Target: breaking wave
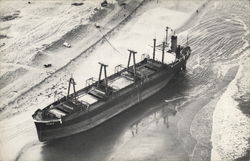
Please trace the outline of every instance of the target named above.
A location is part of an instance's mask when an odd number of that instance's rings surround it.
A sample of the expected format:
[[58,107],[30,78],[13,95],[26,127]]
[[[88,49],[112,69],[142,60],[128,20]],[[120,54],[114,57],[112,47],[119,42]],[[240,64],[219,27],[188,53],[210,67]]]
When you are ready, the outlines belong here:
[[[250,61],[250,57],[248,56],[240,67],[238,72],[234,80],[230,84],[225,92],[217,104],[214,112],[213,119],[213,130],[212,137],[213,147],[211,160],[225,160],[230,161],[244,156],[249,150],[249,141],[248,141],[250,134],[250,127],[249,129],[250,121],[249,108],[250,104],[249,100],[250,96],[250,75],[248,71],[250,70],[249,65]],[[249,54],[249,49],[247,53]]]
[[[245,16],[248,14],[244,14],[237,17],[236,15],[234,22],[237,22],[243,26],[245,33],[242,38],[245,43],[242,48],[237,51],[235,55],[240,57],[237,62],[239,69],[234,79],[229,85],[216,105],[214,112],[213,117],[212,141],[213,147],[211,155],[211,160],[233,161],[234,160],[249,160],[250,146],[249,147],[250,133],[250,73],[249,74],[250,66],[250,50],[248,41],[249,33],[249,20]],[[247,8],[241,4],[233,4],[240,6],[243,11]],[[236,56],[229,56],[234,60]],[[227,21],[233,22],[233,19]],[[249,1],[248,6],[249,8]]]

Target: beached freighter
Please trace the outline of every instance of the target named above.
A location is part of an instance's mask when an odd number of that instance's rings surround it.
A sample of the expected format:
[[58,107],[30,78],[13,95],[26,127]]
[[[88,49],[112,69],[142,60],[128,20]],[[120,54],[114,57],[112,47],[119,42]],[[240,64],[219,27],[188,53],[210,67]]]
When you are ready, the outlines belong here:
[[[106,72],[107,65],[100,63],[101,69],[100,67],[99,79],[95,82],[93,78],[87,79],[87,86],[79,91],[75,91],[75,83],[73,78],[69,79],[68,95],[61,98],[43,109],[38,109],[33,115],[33,117],[37,130],[38,137],[40,141],[47,141],[67,136],[88,130],[100,124],[122,112],[128,109],[134,105],[146,99],[154,94],[164,87],[173,77],[178,72],[186,69],[186,63],[191,53],[191,49],[188,45],[184,46],[177,45],[177,36],[173,35],[171,38],[171,45],[165,45],[164,41],[161,47],[161,61],[156,60],[156,40],[154,39],[153,55],[152,58],[146,57],[141,61],[137,63],[135,61],[135,56],[136,52],[132,50],[129,50],[129,57],[127,67],[123,68],[121,65],[115,66],[115,74],[108,76]],[[168,64],[164,61],[167,52],[173,54],[174,54],[176,58],[172,63]],[[103,70],[105,78],[101,79]],[[70,88],[73,88],[73,92],[70,94]],[[133,59],[133,65],[129,65]]]

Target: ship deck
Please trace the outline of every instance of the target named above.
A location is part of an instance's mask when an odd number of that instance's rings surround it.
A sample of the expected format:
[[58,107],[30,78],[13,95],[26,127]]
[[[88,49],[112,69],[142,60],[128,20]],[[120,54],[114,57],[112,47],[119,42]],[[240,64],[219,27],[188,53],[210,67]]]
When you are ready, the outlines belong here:
[[[139,79],[143,79],[149,77],[158,71],[159,71],[162,66],[162,63],[149,59],[146,61],[142,61],[136,64],[136,74],[134,74],[134,69],[133,65],[128,68],[124,68],[118,71],[114,74],[110,76],[105,79],[101,80],[99,84],[97,82],[93,82],[88,86],[76,92],[76,97],[73,93],[69,97],[65,97],[59,100],[55,103],[38,112],[34,119],[42,121],[57,119],[60,119],[67,116],[80,111],[83,112],[88,112],[91,110],[90,106],[94,104],[127,87],[135,83]],[[104,87],[106,82],[107,81],[108,89]],[[108,95],[107,93],[108,90]]]

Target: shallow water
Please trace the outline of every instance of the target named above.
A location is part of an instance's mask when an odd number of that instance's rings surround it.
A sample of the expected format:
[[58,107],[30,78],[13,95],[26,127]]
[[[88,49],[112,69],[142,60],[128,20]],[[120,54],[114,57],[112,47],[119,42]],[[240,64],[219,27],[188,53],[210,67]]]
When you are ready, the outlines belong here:
[[[177,160],[181,161],[190,160],[210,160],[212,147],[211,143],[212,121],[213,111],[220,97],[226,89],[228,85],[234,78],[238,70],[239,63],[239,59],[244,53],[241,49],[246,48],[245,44],[246,30],[249,30],[249,22],[247,12],[249,8],[249,1],[244,1],[240,2],[236,1],[212,1],[205,5],[204,12],[199,12],[196,20],[188,32],[189,38],[189,44],[192,48],[192,55],[188,63],[188,68],[186,72],[181,72],[163,89],[155,95],[114,118],[91,130],[47,143],[39,143],[36,138],[36,133],[33,125],[28,125],[24,130],[20,129],[18,133],[28,133],[20,137],[26,143],[15,158],[17,160],[40,160],[44,161],[89,160],[93,161],[106,160],[122,161],[131,160]],[[180,33],[181,37],[181,42],[185,42],[185,34]],[[27,118],[27,122],[32,120]]]

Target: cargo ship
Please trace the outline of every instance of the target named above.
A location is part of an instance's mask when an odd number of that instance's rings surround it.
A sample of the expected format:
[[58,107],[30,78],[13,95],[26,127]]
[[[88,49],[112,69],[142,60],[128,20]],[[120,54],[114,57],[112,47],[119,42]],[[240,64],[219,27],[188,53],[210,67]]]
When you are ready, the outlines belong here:
[[[136,104],[148,98],[163,88],[173,77],[178,72],[186,69],[186,63],[191,53],[191,49],[187,44],[184,46],[177,45],[177,35],[171,35],[171,42],[168,46],[167,40],[158,46],[157,47],[155,38],[153,42],[153,47],[152,58],[148,55],[143,58],[140,62],[136,63],[135,58],[136,52],[130,49],[127,67],[123,67],[122,65],[117,65],[115,68],[115,73],[109,76],[107,76],[106,68],[108,67],[106,64],[100,63],[100,71],[98,80],[91,78],[86,81],[86,87],[77,91],[75,89],[75,82],[73,78],[70,78],[67,94],[44,108],[36,110],[32,116],[36,127],[39,141],[44,142],[71,135],[85,131],[97,126],[109,119],[130,108]],[[171,54],[175,55],[175,59],[169,64],[164,61],[166,54]],[[160,48],[160,60],[156,58],[156,48]]]

